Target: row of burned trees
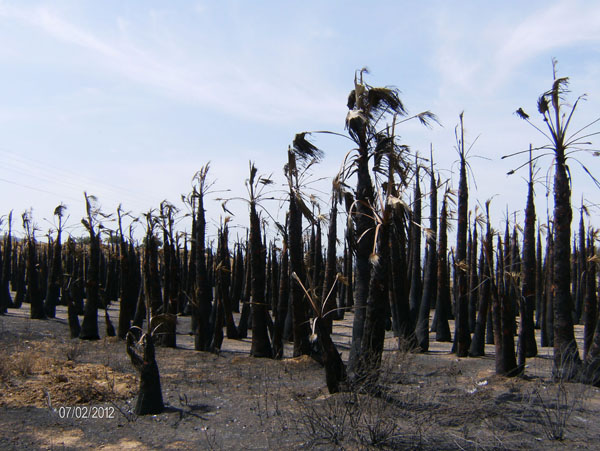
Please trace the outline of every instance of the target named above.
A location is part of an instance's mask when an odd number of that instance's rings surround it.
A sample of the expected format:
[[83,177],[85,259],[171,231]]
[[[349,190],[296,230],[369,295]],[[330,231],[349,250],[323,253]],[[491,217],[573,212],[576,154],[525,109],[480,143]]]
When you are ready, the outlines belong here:
[[[285,340],[293,342],[293,356],[311,354],[325,364],[328,388],[333,392],[377,374],[386,330],[393,330],[400,346],[428,351],[431,330],[438,341],[453,341],[453,350],[460,357],[484,355],[484,344],[495,343],[497,373],[514,376],[523,372],[526,358],[538,354],[534,328],[541,328],[541,346],[554,346],[556,376],[597,382],[600,358],[595,233],[584,227],[582,210],[579,232],[571,250],[571,211],[567,153],[587,137],[582,130],[566,135],[576,102],[566,119],[561,110],[567,79],[555,78],[552,88],[541,96],[537,107],[548,127],[550,144],[528,151],[528,194],[523,227],[507,223],[503,237],[491,228],[487,203],[484,215],[469,214],[466,155],[462,113],[456,135],[459,160],[458,190],[452,192],[435,171],[433,161],[411,156],[408,147],[400,143],[395,129],[407,120],[415,119],[426,125],[437,119],[429,111],[409,117],[395,89],[372,87],[363,82],[364,69],[356,74],[348,102],[347,137],[356,145],[333,180],[329,214],[321,214],[316,200],[307,197],[305,185],[312,165],[318,162],[323,153],[306,139],[306,133],[298,134],[288,149],[285,167],[287,211],[284,222],[276,222],[266,208],[274,192],[272,179],[260,175],[252,163],[246,183],[250,225],[246,237],[229,245],[229,216],[220,224],[216,241],[207,245],[204,203],[211,187],[206,166],[194,176],[193,192],[183,198],[193,222],[189,236],[174,229],[182,214],[168,201],[143,216],[146,233],[142,243],[135,243],[130,228],[128,237],[122,225],[130,217],[119,208],[114,232],[102,225],[108,223],[92,196],[85,195],[87,217],[81,220],[90,237],[84,245],[70,238],[62,245],[64,206],[55,209],[56,233],[50,234],[48,246],[36,244],[34,226],[29,212],[23,215],[25,239],[17,242],[11,238],[11,217],[3,244],[0,312],[30,301],[32,318],[54,317],[57,302],[68,305],[71,335],[86,339],[98,339],[98,309],[104,309],[108,333],[125,338],[133,325],[141,330],[145,319],[161,345],[176,346],[176,315],[191,314],[196,350],[219,352],[225,335],[231,339],[245,338],[252,329],[252,356],[282,358]],[[533,161],[537,150],[550,150],[554,159],[554,214],[545,227],[536,226]],[[348,308],[354,311],[350,356],[347,368],[331,339],[332,320],[341,319]],[[585,323],[583,359],[579,356],[572,324]],[[115,332],[105,307],[111,302],[120,302],[119,322]],[[456,246],[448,245],[448,227],[456,209]],[[266,223],[277,231],[278,239],[267,244]],[[338,234],[338,216],[348,219],[346,230]],[[429,204],[428,218],[422,218],[422,200]],[[421,192],[422,174],[429,187],[426,193]],[[528,122],[530,117],[519,108],[518,114]],[[455,318],[454,338],[448,324]],[[17,294],[11,299],[9,281]],[[240,313],[237,324],[232,313]],[[438,191],[442,198],[438,209]]]

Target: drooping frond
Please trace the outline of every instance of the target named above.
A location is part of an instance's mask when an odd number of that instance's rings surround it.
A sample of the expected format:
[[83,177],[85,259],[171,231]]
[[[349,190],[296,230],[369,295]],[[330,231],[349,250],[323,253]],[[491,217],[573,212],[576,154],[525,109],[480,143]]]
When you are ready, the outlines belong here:
[[530,117],[521,107],[515,111],[515,114],[519,116],[520,118],[526,120]]
[[545,93],[539,97],[537,104],[539,113],[543,115],[544,115],[548,112],[549,108],[549,103]]
[[416,115],[417,119],[419,120],[421,124],[431,129],[432,123],[436,122],[434,123],[440,124],[438,117],[433,113],[430,111],[425,111]]
[[250,186],[253,186],[254,185],[254,181],[257,173],[257,169],[253,162],[250,162],[250,175],[249,180],[248,182]]
[[558,109],[560,100],[562,95],[569,92],[568,90],[569,78],[567,77],[562,77],[554,80],[553,85],[551,92],[552,101],[554,109]]
[[65,205],[61,203],[61,204],[56,207],[54,211],[54,216],[56,216],[60,218],[62,218],[66,209],[67,209],[66,205]]
[[407,114],[407,112],[399,96],[399,93],[397,89],[387,87],[379,88],[373,87],[368,90],[367,95],[368,107],[370,113],[381,113],[386,111],[403,116]]
[[293,150],[296,157],[298,161],[306,162],[313,159],[318,161],[322,159],[324,155],[322,151],[309,141],[306,138],[307,132],[303,132],[295,135],[293,142]]
[[354,109],[354,108],[356,104],[356,92],[354,89],[349,93],[348,97],[347,104],[348,109],[350,110]]

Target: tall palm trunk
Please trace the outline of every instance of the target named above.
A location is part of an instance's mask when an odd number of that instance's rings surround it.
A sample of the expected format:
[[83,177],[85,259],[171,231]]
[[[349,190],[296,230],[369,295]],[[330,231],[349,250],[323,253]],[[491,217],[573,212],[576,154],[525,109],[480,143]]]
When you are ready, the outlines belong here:
[[564,149],[559,145],[555,151],[556,155],[555,164],[554,187],[554,212],[553,273],[554,335],[554,375],[559,378],[569,380],[575,377],[581,364],[577,343],[575,339],[572,313],[573,305],[570,292],[570,243],[572,211],[570,201],[570,187],[565,160]]
[[431,157],[430,192],[430,228],[427,237],[427,257],[425,265],[425,273],[423,287],[423,292],[420,307],[416,331],[416,337],[419,345],[422,351],[427,351],[429,346],[429,319],[431,306],[436,298],[437,290],[437,263],[438,259],[436,246],[437,244],[437,188],[435,176],[433,168],[433,156]]
[[467,357],[471,339],[468,324],[468,291],[467,268],[467,256],[466,249],[467,245],[468,199],[467,174],[466,171],[466,157],[464,143],[463,113],[460,114],[460,140],[459,144],[460,164],[460,170],[458,194],[458,214],[456,255],[454,268],[457,274],[457,307],[456,330],[455,334],[456,340],[456,354],[460,357]]
[[13,259],[12,244],[12,210],[8,217],[8,230],[4,238],[3,253],[3,258],[2,265],[0,269],[2,272],[0,279],[0,315],[6,313],[8,307],[12,307],[12,299],[11,297],[9,283],[12,277],[11,270],[11,264]]
[[335,282],[337,261],[336,256],[337,230],[337,199],[334,193],[331,200],[331,207],[329,221],[327,248],[327,254],[325,266],[324,283],[322,293],[322,297],[327,300],[324,306],[323,317],[324,325],[331,334],[332,331],[332,323],[333,319],[336,315],[335,310],[337,307],[336,303],[337,285]]
[[485,355],[485,339],[489,308],[490,304],[491,284],[493,269],[490,265],[492,261],[491,257],[485,257],[493,255],[493,237],[490,224],[489,213],[489,201],[486,205],[486,236],[483,242],[480,263],[481,284],[479,288],[479,303],[476,322],[473,337],[469,351],[469,355],[473,357],[481,356]]
[[421,268],[421,225],[422,211],[421,193],[419,177],[419,166],[416,164],[416,173],[413,206],[410,231],[410,239],[409,246],[411,258],[410,275],[410,288],[409,297],[410,319],[411,330],[414,331],[416,326],[421,298],[422,293]]
[[283,336],[286,318],[288,313],[289,293],[289,274],[288,251],[286,234],[283,239],[283,248],[281,252],[279,289],[277,310],[275,318],[273,338],[273,350],[274,358],[279,359],[283,358],[284,354]]
[[447,257],[447,203],[446,196],[444,196],[440,216],[438,251],[437,276],[437,290],[435,319],[436,341],[441,342],[447,342],[451,340],[451,334],[448,321],[449,319],[451,306],[448,268]]
[[528,184],[528,192],[525,213],[525,225],[523,237],[523,242],[521,272],[522,285],[519,305],[520,315],[520,326],[518,344],[518,364],[520,372],[524,371],[525,361],[526,357],[534,357],[537,353],[537,345],[535,340],[534,325],[534,314],[536,291],[535,224],[535,212],[533,184],[533,170],[530,162],[530,176]]
[[598,313],[598,301],[596,293],[597,289],[597,282],[596,278],[597,272],[597,262],[595,256],[594,235],[591,229],[588,236],[587,249],[590,258],[586,260],[587,266],[585,272],[586,294],[584,304],[584,337],[583,360],[587,361],[589,350],[593,341]]
[[355,258],[355,266],[354,314],[349,363],[349,371],[353,371],[360,355],[365,326],[366,311],[371,275],[371,269],[369,259],[373,246],[374,235],[373,231],[374,225],[369,207],[373,199],[373,188],[368,166],[368,154],[366,142],[363,147],[359,149],[359,155],[357,159],[357,181],[355,197],[356,201],[356,210],[354,216],[354,246],[356,251]]
[[252,338],[251,355],[255,357],[265,357],[270,358],[273,356],[272,349],[268,334],[267,325],[267,317],[268,313],[265,297],[265,260],[264,249],[261,238],[260,221],[259,217],[257,213],[254,199],[252,199],[250,205],[250,255],[252,314]]

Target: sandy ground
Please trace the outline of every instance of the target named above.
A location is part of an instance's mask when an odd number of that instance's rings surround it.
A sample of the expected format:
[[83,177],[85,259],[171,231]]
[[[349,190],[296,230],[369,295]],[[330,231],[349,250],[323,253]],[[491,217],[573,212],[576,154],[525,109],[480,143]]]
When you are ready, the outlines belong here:
[[[28,305],[0,317],[0,450],[9,449],[358,449],[377,448],[400,449],[542,449],[559,448],[600,449],[600,427],[597,420],[600,409],[600,390],[579,384],[557,384],[550,382],[551,349],[541,348],[539,357],[528,360],[525,378],[505,378],[494,375],[493,346],[486,346],[486,357],[459,359],[450,352],[451,344],[432,341],[430,351],[422,355],[398,350],[398,343],[388,331],[379,397],[357,392],[328,396],[323,369],[310,357],[290,358],[291,345],[286,343],[286,359],[276,361],[249,357],[251,340],[225,340],[220,355],[194,351],[189,318],[178,317],[177,348],[157,348],[157,355],[166,410],[162,415],[137,417],[132,412],[139,380],[125,352],[125,343],[113,337],[92,342],[70,339],[65,309],[60,306],[56,320],[29,320]],[[334,339],[346,359],[351,336],[352,314],[334,327]],[[110,308],[111,318],[116,325],[118,310]],[[99,316],[100,331],[104,330],[103,314]],[[582,328],[576,326],[577,337],[581,340]],[[550,439],[561,434],[562,440]]]

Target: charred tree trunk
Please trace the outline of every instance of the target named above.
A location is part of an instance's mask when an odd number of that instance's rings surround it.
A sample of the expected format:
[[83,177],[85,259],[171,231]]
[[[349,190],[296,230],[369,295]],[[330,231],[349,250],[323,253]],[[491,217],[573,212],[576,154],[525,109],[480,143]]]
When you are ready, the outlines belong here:
[[27,290],[25,296],[25,300],[30,303],[30,319],[46,319],[42,297],[39,284],[39,272],[37,266],[37,261],[36,242],[32,231],[31,233],[28,233],[27,242],[26,276],[27,284]]
[[265,298],[265,261],[264,248],[261,241],[260,220],[257,213],[254,199],[252,199],[250,205],[250,258],[251,280],[251,297],[252,301],[251,305],[252,317],[252,338],[251,355],[255,357],[263,357],[270,358],[273,356],[272,349],[268,334],[267,325],[267,317],[268,313]]
[[287,237],[283,236],[283,248],[281,252],[279,290],[277,312],[275,318],[273,341],[273,350],[274,358],[279,359],[283,358],[284,354],[284,349],[283,338],[285,323],[288,314],[289,292],[289,269],[288,258]]
[[455,335],[456,339],[456,354],[460,357],[467,357],[471,339],[468,324],[468,300],[467,261],[466,247],[467,243],[468,198],[467,176],[466,169],[466,158],[464,144],[463,114],[461,112],[460,119],[460,127],[461,133],[459,154],[460,152],[460,173],[458,193],[458,214],[456,255],[454,267],[457,274],[457,299],[456,303],[457,313],[455,325],[456,327]]
[[159,371],[155,356],[155,349],[152,335],[149,333],[144,334],[142,338],[143,356],[138,355],[134,348],[134,341],[132,333],[127,335],[127,352],[135,369],[140,373],[140,384],[138,394],[134,411],[136,415],[153,415],[162,413],[164,409]]
[[[56,306],[58,303],[62,281],[63,274],[62,267],[62,244],[61,240],[62,230],[62,212],[60,212],[59,219],[58,229],[56,232],[56,238],[52,246],[52,260],[50,264],[50,270],[48,276],[48,287],[46,290],[46,298],[44,302],[44,309],[48,318],[54,318],[56,315]],[[59,206],[54,212],[56,216],[58,210],[63,206]]]
[[349,371],[354,371],[361,353],[363,336],[364,335],[367,304],[371,274],[371,267],[369,259],[373,247],[374,237],[374,222],[371,218],[372,213],[369,206],[373,200],[373,188],[368,165],[368,150],[366,138],[362,138],[358,156],[356,161],[357,167],[357,183],[355,196],[356,202],[356,210],[353,215],[354,223],[354,238],[353,242],[356,253],[355,289],[354,294],[354,314],[352,334],[352,341],[349,360]]
[[82,220],[87,229],[90,236],[90,252],[89,265],[86,280],[86,301],[84,307],[84,316],[80,334],[80,339],[95,340],[99,339],[98,326],[99,290],[99,271],[100,249],[100,238],[96,233],[93,215],[91,213],[91,208],[90,201],[86,194],[86,204],[88,212],[88,220]]
[[327,252],[325,271],[324,283],[322,291],[322,296],[324,300],[323,318],[324,324],[330,334],[332,331],[332,322],[336,314],[336,296],[338,287],[336,281],[336,264],[337,220],[337,200],[335,195],[333,195],[329,221]]
[[518,364],[520,373],[524,371],[526,357],[533,357],[537,355],[537,345],[535,340],[534,319],[534,313],[536,293],[536,262],[535,253],[536,249],[535,244],[535,211],[533,185],[533,174],[531,166],[530,169],[530,178],[528,184],[528,191],[527,202],[525,212],[525,224],[523,238],[523,242],[521,270],[521,278],[522,282],[519,306],[520,314],[520,326],[518,344]]
[[589,232],[587,245],[590,258],[586,259],[587,267],[585,271],[585,276],[586,290],[584,306],[584,337],[583,360],[588,361],[587,357],[591,346],[593,342],[598,314],[597,283],[596,279],[597,271],[597,260],[595,252],[593,231],[591,229]]
[[564,149],[559,146],[555,151],[554,200],[554,222],[553,261],[554,333],[554,365],[553,369],[554,375],[562,380],[572,380],[577,374],[581,365],[577,344],[575,340],[572,313],[573,305],[570,293],[570,241],[572,213],[570,199],[570,188],[565,159]]
[[211,338],[210,330],[211,296],[211,289],[208,277],[206,262],[206,250],[205,245],[206,225],[204,205],[204,201],[206,174],[209,166],[205,166],[198,174],[199,187],[194,193],[196,205],[196,229],[193,231],[196,245],[195,252],[195,287],[192,305],[192,319],[194,324],[195,350],[200,351],[208,351]]
[[11,269],[11,264],[13,260],[12,243],[12,210],[8,217],[8,231],[4,238],[3,253],[3,258],[2,265],[0,269],[2,272],[0,279],[0,314],[6,313],[8,308],[13,306],[13,304],[11,296],[9,283],[12,278]]
[[423,292],[420,307],[416,331],[416,336],[420,349],[425,352],[428,351],[429,343],[429,319],[431,307],[437,295],[437,266],[438,258],[436,246],[437,246],[437,188],[435,176],[433,169],[433,157],[431,157],[430,206],[430,229],[427,238],[427,257],[425,265],[425,273],[423,287]]
[[491,230],[489,215],[489,202],[486,206],[486,236],[482,246],[480,261],[481,284],[479,288],[479,302],[475,330],[469,351],[469,355],[473,357],[481,356],[485,355],[485,341],[486,329],[488,321],[488,315],[490,303],[489,301],[491,292],[491,280],[493,273],[493,269],[490,265],[492,261],[491,257],[493,254],[493,238]]
[[411,331],[415,331],[419,310],[419,306],[422,294],[421,267],[421,221],[422,215],[421,211],[422,207],[419,174],[419,167],[417,164],[416,172],[413,207],[410,230],[410,238],[409,247],[411,256],[410,259],[410,290],[409,295],[410,323]]
[[[360,357],[355,372],[359,379],[377,377],[377,371],[380,367],[385,335],[386,304],[388,291],[389,249],[389,224],[386,218],[380,226],[377,242],[378,255],[373,258],[373,266],[366,309],[366,315]],[[389,217],[390,213],[384,211],[384,217]]]
[[451,303],[447,257],[447,205],[446,196],[444,196],[441,210],[439,232],[437,272],[437,290],[435,319],[436,341],[441,342],[447,342],[451,341],[451,334],[448,321],[450,314]]
[[[293,356],[310,355],[310,344],[309,340],[310,330],[304,297],[304,293],[299,285],[295,283],[291,285],[291,300],[293,329],[294,347]],[[288,233],[289,245],[289,253],[291,273],[296,273],[299,278],[304,283],[306,279],[302,253],[303,255],[302,234],[302,216],[294,192],[290,190],[289,215]],[[288,158],[292,158],[291,153]]]

